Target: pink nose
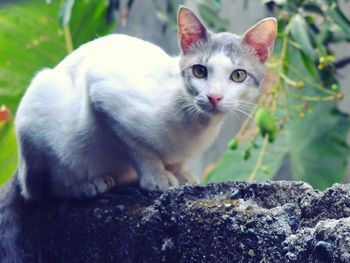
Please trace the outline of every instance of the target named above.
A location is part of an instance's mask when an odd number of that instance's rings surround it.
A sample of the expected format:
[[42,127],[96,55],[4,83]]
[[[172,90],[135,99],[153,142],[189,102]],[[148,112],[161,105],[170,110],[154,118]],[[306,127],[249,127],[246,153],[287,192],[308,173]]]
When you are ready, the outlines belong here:
[[215,109],[216,109],[218,104],[223,98],[223,96],[219,95],[208,95],[208,97],[207,95],[208,99],[212,105],[214,110]]

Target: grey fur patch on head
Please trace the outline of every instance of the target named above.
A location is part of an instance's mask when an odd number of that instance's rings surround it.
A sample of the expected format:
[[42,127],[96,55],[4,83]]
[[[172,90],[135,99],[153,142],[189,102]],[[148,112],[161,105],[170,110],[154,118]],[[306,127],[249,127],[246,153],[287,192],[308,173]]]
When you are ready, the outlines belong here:
[[242,37],[228,32],[216,33],[208,32],[208,37],[206,41],[199,41],[194,44],[186,55],[182,54],[180,61],[180,67],[186,86],[187,90],[191,95],[196,96],[198,93],[191,84],[191,78],[193,78],[191,70],[192,66],[196,64],[206,65],[212,56],[219,53],[223,53],[225,55],[231,60],[234,67],[232,70],[237,69],[244,69],[251,78],[252,80],[250,85],[259,88],[264,78],[265,72],[265,68],[264,64],[260,63],[259,60],[254,51],[249,45],[244,42]]
[[[204,113],[209,117],[228,113],[232,114],[233,111],[246,112],[248,108],[252,108],[256,100],[261,92],[260,88],[263,82],[265,74],[265,65],[261,63],[254,49],[244,41],[243,37],[228,32],[218,33],[207,32],[207,38],[194,43],[186,53],[180,56],[180,68],[185,86],[185,90],[188,103],[196,106],[191,108],[191,113],[195,112],[200,115]],[[244,70],[248,76],[241,82],[236,82],[231,79],[231,74],[236,70]],[[193,71],[193,66],[197,64],[203,65],[207,70],[207,74],[201,78],[196,77]],[[210,92],[216,92],[222,96],[221,102],[214,107],[211,100]]]
[[231,59],[232,63],[235,65],[244,67],[245,65],[251,71],[247,73],[249,73],[255,77],[257,83],[260,83],[263,78],[265,71],[265,66],[259,62],[258,58],[255,54],[255,52],[250,46],[243,42],[243,38],[237,35],[228,32],[216,33],[212,33],[208,32],[208,38],[206,42],[201,41],[197,42],[191,48],[189,52],[185,55],[181,55],[180,66],[181,70],[183,73],[184,77],[186,77],[185,69],[187,69],[195,64],[200,64],[205,65],[212,56],[216,54],[221,52]]

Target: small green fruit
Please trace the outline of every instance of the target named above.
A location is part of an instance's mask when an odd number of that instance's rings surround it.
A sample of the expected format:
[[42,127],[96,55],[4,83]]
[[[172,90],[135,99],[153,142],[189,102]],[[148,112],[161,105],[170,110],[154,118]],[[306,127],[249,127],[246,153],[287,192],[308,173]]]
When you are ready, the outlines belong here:
[[257,125],[260,129],[262,135],[264,136],[267,134],[268,134],[270,138],[269,139],[270,142],[274,141],[274,140],[276,136],[276,126],[272,116],[270,112],[267,110],[263,108],[260,108],[257,112],[255,116],[255,121]]
[[232,139],[229,143],[229,145],[228,145],[231,150],[236,150],[237,149],[239,145],[237,140],[236,139]]
[[331,89],[335,91],[339,90],[339,86],[336,84],[332,84],[331,87]]
[[327,63],[329,63],[330,64],[335,62],[335,57],[333,55],[329,55],[325,57],[327,58],[325,59]]
[[250,149],[247,149],[242,152],[242,157],[244,160],[248,160],[250,158],[251,152],[250,154]]
[[271,142],[275,141],[276,137],[276,132],[271,132],[269,135],[269,140],[268,138],[269,142]]
[[305,85],[303,81],[297,81],[296,84],[296,88],[300,89],[304,88]]
[[262,173],[269,174],[271,172],[269,167],[266,165],[265,165],[261,167],[261,170],[264,172]]

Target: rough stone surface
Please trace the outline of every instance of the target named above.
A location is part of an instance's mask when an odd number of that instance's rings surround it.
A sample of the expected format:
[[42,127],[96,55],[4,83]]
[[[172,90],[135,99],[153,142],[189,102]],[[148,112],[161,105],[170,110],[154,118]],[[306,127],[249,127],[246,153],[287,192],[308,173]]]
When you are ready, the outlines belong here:
[[149,193],[134,186],[120,188],[109,193],[87,201],[65,200],[52,200],[28,207],[25,212],[25,220],[21,242],[26,254],[26,262],[187,262],[350,262],[350,185],[335,185],[323,192],[316,190],[303,182],[277,182],[255,183],[235,182],[202,186],[184,186],[170,189],[162,193],[158,192]]

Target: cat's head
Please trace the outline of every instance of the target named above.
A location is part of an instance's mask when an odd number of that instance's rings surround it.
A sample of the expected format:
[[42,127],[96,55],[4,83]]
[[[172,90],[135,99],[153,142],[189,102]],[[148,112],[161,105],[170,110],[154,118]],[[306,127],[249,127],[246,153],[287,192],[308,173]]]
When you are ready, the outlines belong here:
[[178,34],[179,44],[182,51],[180,63],[181,72],[185,83],[188,96],[198,110],[205,112],[209,114],[224,113],[236,111],[243,111],[248,112],[260,93],[260,89],[265,73],[265,68],[264,64],[271,54],[273,49],[274,42],[277,32],[276,20],[273,18],[268,18],[261,21],[252,27],[242,36],[238,36],[229,32],[221,33],[213,33],[206,29],[203,24],[190,9],[181,6],[178,13]]

